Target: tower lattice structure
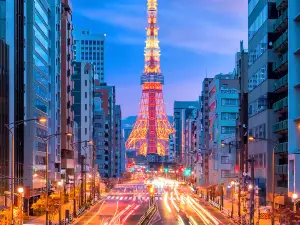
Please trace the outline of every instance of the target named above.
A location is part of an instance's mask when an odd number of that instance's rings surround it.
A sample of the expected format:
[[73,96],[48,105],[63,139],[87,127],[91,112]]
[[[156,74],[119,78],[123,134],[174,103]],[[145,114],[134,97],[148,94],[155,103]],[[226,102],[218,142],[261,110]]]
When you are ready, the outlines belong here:
[[144,55],[145,59],[144,73],[141,77],[142,93],[142,97],[140,105],[140,110],[136,121],[132,131],[126,143],[126,149],[136,149],[142,155],[156,154],[162,156],[166,155],[169,141],[169,135],[174,132],[174,131],[168,120],[165,110],[162,89],[164,82],[164,78],[161,73],[160,62],[160,50],[158,37],[157,14],[157,0],[148,0],[148,25],[146,29],[146,36],[147,34],[145,51]]

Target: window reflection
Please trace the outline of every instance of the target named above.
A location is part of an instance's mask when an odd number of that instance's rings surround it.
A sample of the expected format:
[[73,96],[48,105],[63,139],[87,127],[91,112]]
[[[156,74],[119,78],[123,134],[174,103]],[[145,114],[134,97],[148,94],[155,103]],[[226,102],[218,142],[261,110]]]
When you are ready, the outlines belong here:
[[267,64],[260,69],[253,75],[248,78],[248,89],[249,93],[251,91],[258,86],[267,79]]
[[249,32],[248,34],[249,42],[252,38],[256,33],[259,29],[265,22],[268,18],[268,3],[263,9],[256,19],[255,20],[251,25],[248,32]]
[[34,58],[34,62],[35,66],[39,68],[40,70],[48,75],[49,73],[49,66],[47,65],[35,55],[32,57]]
[[42,31],[47,38],[49,38],[48,28],[46,26],[42,21],[41,19],[37,14],[36,12],[35,14],[35,21],[38,26]]
[[38,38],[38,41],[42,44],[45,49],[48,49],[49,48],[49,44],[47,40],[45,38],[43,34],[42,36],[42,34],[34,25],[35,36],[37,40]]
[[269,36],[265,35],[260,42],[253,50],[249,52],[249,60],[248,65],[251,66],[257,59],[258,58],[268,49],[268,37]]
[[249,117],[253,116],[257,114],[262,111],[266,110],[268,107],[268,101],[267,94],[266,94],[262,96],[258,98],[258,99],[251,103],[249,105],[248,113]]
[[35,42],[35,51],[47,62],[49,62],[49,58],[48,54],[37,42],[36,40]]
[[44,10],[38,2],[38,1],[35,0],[35,8],[42,18],[47,25],[48,25],[48,16],[46,10]]

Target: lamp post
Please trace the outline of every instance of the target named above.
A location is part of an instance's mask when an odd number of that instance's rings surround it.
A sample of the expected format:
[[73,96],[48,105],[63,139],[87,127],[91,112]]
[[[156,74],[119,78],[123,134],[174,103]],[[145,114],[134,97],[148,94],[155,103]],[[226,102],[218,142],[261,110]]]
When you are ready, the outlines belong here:
[[14,200],[14,183],[15,185],[14,174],[15,155],[14,142],[14,128],[18,126],[27,122],[33,121],[37,121],[43,123],[44,123],[48,120],[45,118],[32,118],[34,119],[21,120],[12,122],[8,124],[5,124],[5,126],[9,131],[11,134],[11,149],[11,178],[10,176],[11,182],[11,220],[11,224],[13,225],[14,223],[14,216],[13,212]]
[[300,202],[300,198],[299,200],[297,193],[293,193],[292,197],[293,201],[293,211],[296,212],[297,210],[297,203]]
[[[271,206],[272,210],[271,225],[274,225],[275,221],[274,219],[275,215],[274,213],[275,205],[275,150],[279,143],[271,140],[269,139],[262,138],[258,138],[251,136],[249,138],[250,141],[259,140],[266,141],[272,144],[273,144],[272,155],[272,204]],[[253,158],[252,160],[254,160]],[[254,199],[253,200],[254,202]]]
[[[50,224],[49,223],[49,209],[48,205],[49,185],[49,152],[48,143],[50,139],[57,136],[62,135],[62,133],[55,133],[57,134],[53,134],[43,137],[42,139],[44,142],[46,146],[46,174],[45,172],[46,178],[46,225]],[[72,136],[72,133],[66,133],[63,135]]]
[[23,187],[19,187],[18,190],[19,195],[20,199],[20,224],[22,225],[23,223],[23,201],[24,191]]

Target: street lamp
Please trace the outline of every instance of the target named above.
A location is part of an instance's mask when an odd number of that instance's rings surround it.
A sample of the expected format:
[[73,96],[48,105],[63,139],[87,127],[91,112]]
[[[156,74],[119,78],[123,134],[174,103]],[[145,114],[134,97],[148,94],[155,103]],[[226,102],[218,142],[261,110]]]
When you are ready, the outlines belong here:
[[297,193],[293,193],[292,197],[294,205],[293,203],[293,211],[296,212],[297,210],[297,203],[300,202],[300,198],[299,200],[298,197]]
[[27,122],[33,121],[37,121],[43,123],[47,122],[47,118],[32,118],[34,119],[21,120],[12,122],[8,124],[5,124],[5,126],[9,131],[11,134],[11,139],[12,137],[11,144],[12,148],[11,157],[11,194],[11,224],[14,224],[13,203],[14,205],[14,182],[15,184],[14,177],[14,170],[15,158],[14,139],[14,128],[18,126]]
[[24,191],[23,187],[19,187],[17,191],[18,191],[20,199],[20,224],[23,224],[23,201]]
[[[271,224],[274,225],[275,221],[274,222],[275,217],[274,213],[275,203],[275,150],[279,143],[269,139],[261,138],[257,138],[249,135],[248,140],[253,141],[257,140],[266,141],[272,144],[273,144],[272,155],[272,213]],[[254,202],[254,199],[251,200]]]
[[[46,174],[45,172],[46,178],[46,225],[50,224],[49,223],[49,207],[48,203],[49,187],[49,152],[48,143],[50,139],[57,136],[62,135],[62,133],[55,133],[57,134],[53,134],[43,137],[42,139],[44,142],[46,146]],[[69,133],[65,133],[63,134],[70,137],[74,134],[67,132]]]

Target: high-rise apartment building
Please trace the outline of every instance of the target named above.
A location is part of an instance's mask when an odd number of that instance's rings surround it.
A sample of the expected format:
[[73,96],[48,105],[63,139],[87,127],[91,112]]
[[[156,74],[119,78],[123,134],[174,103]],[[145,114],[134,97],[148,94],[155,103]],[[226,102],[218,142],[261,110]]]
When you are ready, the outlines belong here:
[[[290,198],[294,192],[300,196],[300,155],[299,130],[299,126],[300,110],[297,104],[299,103],[300,95],[299,89],[300,79],[300,73],[299,69],[300,57],[300,44],[299,40],[300,34],[300,26],[299,28],[300,20],[300,2],[297,0],[288,0],[288,8],[283,12],[281,18],[285,18],[284,13],[288,14],[288,47],[289,51],[284,54],[288,54],[288,86],[289,84],[288,93],[288,128],[289,126],[288,135],[288,179],[288,194]],[[287,33],[283,33],[281,39],[282,39],[282,43],[286,42],[286,38],[284,35]],[[282,6],[284,10],[284,5],[286,1],[283,2]],[[280,38],[279,41],[280,44]]]
[[[9,123],[9,47],[4,41],[0,39],[0,105],[6,107],[0,107],[0,166],[1,168],[0,173],[0,177],[9,177],[9,148],[9,134],[8,130],[4,125]],[[9,190],[9,179],[0,179],[0,195],[4,196],[4,192]],[[4,205],[4,199],[0,198],[0,205]]]
[[77,149],[81,149],[78,152],[78,164],[83,164],[81,169],[85,173],[92,172],[94,153],[94,142],[92,146],[89,141],[93,140],[93,136],[94,132],[93,128],[94,112],[94,84],[95,74],[94,65],[87,62],[74,62],[74,72],[72,76],[72,79],[74,83],[74,88],[72,94],[74,97],[74,103],[72,107],[74,114],[74,120],[77,124],[76,135],[78,138],[77,142],[84,142],[77,145]]
[[[176,153],[176,157],[175,161],[178,163],[182,162],[183,158],[184,158],[185,146],[185,137],[184,132],[186,120],[188,115],[185,113],[189,113],[188,114],[194,109],[198,107],[198,102],[196,101],[175,101],[174,104],[174,118],[173,116],[174,121],[173,122],[175,130],[174,147]],[[187,112],[186,109],[190,109]]]
[[105,74],[105,66],[104,62],[105,50],[105,34],[95,34],[88,30],[75,30],[74,33],[74,53],[75,61],[79,62],[80,61],[85,61],[90,63],[94,65],[95,67],[95,73],[98,74],[100,82],[102,83],[104,82]]
[[115,173],[116,177],[120,177],[122,173],[121,171],[123,170],[121,166],[122,166],[122,161],[121,163],[122,157],[122,144],[123,140],[121,124],[122,118],[121,106],[120,105],[116,105],[115,110],[115,150]]
[[209,147],[212,153],[209,159],[209,168],[210,172],[209,177],[209,185],[218,185],[226,183],[237,177],[234,170],[235,162],[235,143],[231,143],[235,140],[236,124],[236,120],[238,117],[239,95],[239,88],[238,81],[235,74],[217,74],[209,84],[209,96],[208,100],[209,114]]
[[209,184],[209,160],[208,162],[210,150],[209,147],[209,108],[208,104],[209,94],[209,85],[213,78],[205,78],[202,83],[202,91],[200,99],[200,112],[199,116],[200,120],[200,140],[199,142],[200,158],[202,169],[202,174],[200,184],[206,186]]
[[[56,113],[60,116],[60,132],[63,134],[68,133],[74,133],[74,114],[70,107],[74,104],[74,100],[72,95],[72,91],[74,88],[73,82],[71,76],[74,72],[72,62],[74,58],[73,51],[73,37],[72,30],[73,32],[72,17],[72,8],[70,0],[62,0],[61,15],[61,39],[56,41],[61,44],[61,56],[60,93],[60,100],[61,102],[60,107],[60,111]],[[71,137],[65,135],[61,135],[61,166],[63,178],[65,178],[66,183],[70,184],[74,182],[74,164],[75,156],[74,149],[72,145],[75,141],[73,136]]]
[[[248,136],[252,136],[266,140],[249,141],[248,146],[248,157],[255,160],[254,168],[255,172],[255,184],[260,188],[259,195],[263,201],[261,201],[263,204],[272,200],[272,191],[273,187],[272,183],[273,171],[275,174],[275,192],[280,193],[286,193],[287,189],[287,157],[284,148],[284,143],[288,141],[287,136],[287,109],[284,98],[287,97],[287,87],[284,76],[287,74],[287,54],[284,54],[284,48],[279,47],[282,38],[287,25],[287,12],[278,10],[279,4],[286,1],[251,0],[249,3],[248,22],[249,20],[248,66]],[[275,150],[275,168],[272,162],[272,158],[274,142],[279,144]],[[274,198],[282,202],[280,198]]]

